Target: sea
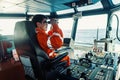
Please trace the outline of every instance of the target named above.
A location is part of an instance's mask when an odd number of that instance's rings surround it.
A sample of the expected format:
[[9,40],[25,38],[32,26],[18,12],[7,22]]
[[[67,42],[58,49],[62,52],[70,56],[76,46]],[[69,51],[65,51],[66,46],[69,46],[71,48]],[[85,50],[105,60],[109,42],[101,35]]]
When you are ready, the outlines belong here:
[[[94,45],[94,40],[96,39],[97,40],[104,39],[106,35],[106,29],[80,29],[76,31],[75,41],[75,45],[83,45],[81,46],[85,45],[83,46],[89,46],[90,47]],[[111,38],[109,39],[113,40],[114,51],[115,50],[120,51],[119,49],[120,45],[120,41],[118,41],[118,39],[116,37],[116,29],[114,29],[109,33],[111,34]],[[65,37],[70,38],[71,36],[71,30],[63,30],[64,36]]]
[[[76,39],[75,37],[75,42],[79,43],[83,44],[81,43],[86,43],[93,44],[94,43],[94,39],[101,40],[99,39],[105,38],[106,34],[106,30],[104,29],[98,29],[100,30],[92,29],[80,29],[76,31],[76,37],[75,35]],[[111,39],[115,39],[113,40],[118,44],[120,44],[120,43],[117,39],[116,37],[116,33],[115,28],[114,30],[110,32],[111,36]],[[71,30],[63,30],[64,36],[65,37],[69,37],[67,38],[71,37]]]

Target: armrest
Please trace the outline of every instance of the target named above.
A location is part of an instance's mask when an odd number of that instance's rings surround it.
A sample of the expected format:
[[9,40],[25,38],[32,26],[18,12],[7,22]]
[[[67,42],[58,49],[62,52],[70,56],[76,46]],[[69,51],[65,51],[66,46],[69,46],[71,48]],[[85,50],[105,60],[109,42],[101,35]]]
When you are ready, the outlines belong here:
[[60,54],[73,51],[73,49],[69,47],[62,47],[64,48],[57,49],[55,52],[59,54]]
[[68,52],[66,52],[64,53],[59,55],[53,59],[49,59],[51,60],[51,64],[55,64],[60,61],[66,56],[68,55]]
[[45,66],[43,66],[47,69],[45,70],[51,70],[49,69],[54,68],[58,66],[66,63],[67,62],[60,62],[64,57],[68,55],[68,52],[61,54],[56,57],[52,59],[50,59],[45,62],[44,63]]

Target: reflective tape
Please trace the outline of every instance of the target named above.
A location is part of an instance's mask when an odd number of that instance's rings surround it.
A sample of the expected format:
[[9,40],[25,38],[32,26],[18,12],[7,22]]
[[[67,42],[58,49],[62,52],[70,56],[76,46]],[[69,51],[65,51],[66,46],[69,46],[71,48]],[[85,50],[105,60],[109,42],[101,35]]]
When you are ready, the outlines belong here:
[[53,35],[59,36],[59,37],[62,41],[63,43],[63,39],[59,33],[54,32]]
[[48,37],[47,44],[47,46],[51,49],[53,49],[51,43],[50,38],[53,36],[49,36],[51,37]]
[[52,36],[48,37],[47,44],[47,45],[50,49],[54,49],[53,48],[51,44],[50,38],[55,35],[55,36],[59,36],[59,37],[62,41],[63,43],[63,39],[59,33],[55,33],[55,31]]
[[53,50],[50,54],[49,52],[49,56],[52,56],[54,52]]

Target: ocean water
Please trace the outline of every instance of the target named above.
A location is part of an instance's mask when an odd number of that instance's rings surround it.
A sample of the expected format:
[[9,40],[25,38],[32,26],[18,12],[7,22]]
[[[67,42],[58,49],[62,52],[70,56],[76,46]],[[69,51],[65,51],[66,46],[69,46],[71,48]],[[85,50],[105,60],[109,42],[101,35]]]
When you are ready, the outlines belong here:
[[[98,31],[95,29],[80,29],[82,30],[77,30],[76,35],[75,42],[78,44],[84,44],[93,45],[94,43],[95,38],[96,39],[101,40],[99,39],[105,38],[106,34],[105,36],[106,32],[106,30],[104,29],[99,29]],[[114,30],[112,31],[111,32],[111,39],[114,39],[114,41],[116,44],[120,44],[120,43],[116,38],[116,31]],[[64,37],[71,37],[70,34],[71,36],[71,31],[69,30],[64,30],[63,33],[64,33]],[[97,34],[97,32],[98,32],[98,33]]]
[[[92,29],[80,29],[82,30],[77,30],[76,32],[75,45],[82,45],[92,47],[94,44],[94,40],[96,39],[101,40],[99,39],[105,38],[106,34],[105,36],[106,32],[106,30],[104,29],[98,29],[100,30]],[[113,42],[114,50],[119,51],[120,51],[118,48],[120,47],[120,41],[117,40],[116,35],[116,31],[114,28],[111,32],[111,39],[113,39]],[[71,36],[71,31],[69,30],[64,30],[63,33],[64,33],[64,37],[69,37],[67,38],[71,37],[70,34]],[[105,45],[103,44],[105,43],[101,44],[101,45]]]

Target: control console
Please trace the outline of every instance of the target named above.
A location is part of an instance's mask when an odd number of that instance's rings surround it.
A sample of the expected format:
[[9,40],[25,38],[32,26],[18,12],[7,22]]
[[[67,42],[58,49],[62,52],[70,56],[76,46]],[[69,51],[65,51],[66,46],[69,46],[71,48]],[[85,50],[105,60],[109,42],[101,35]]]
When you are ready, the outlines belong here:
[[88,79],[91,80],[113,80],[113,72],[114,72],[112,67],[103,67],[105,68],[101,67],[96,67],[89,76]]
[[[90,54],[85,55],[85,58],[81,58],[77,60],[71,60],[71,65],[62,71],[61,73],[64,77],[65,79],[63,80],[115,80],[116,71],[117,65],[117,61],[118,61],[119,64],[120,60],[117,60],[118,58],[118,56],[114,53],[105,53],[105,56],[103,57],[97,57],[93,55],[91,54],[93,53],[88,53]],[[116,79],[118,77],[117,75]]]
[[71,77],[76,79],[77,80],[77,79],[80,80],[78,79],[82,76],[80,75],[83,74],[87,69],[85,67],[73,64],[71,64],[71,66],[65,69],[62,73],[64,75],[68,76],[70,78]]

